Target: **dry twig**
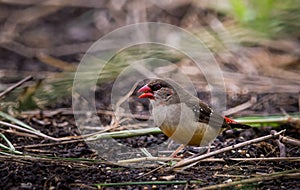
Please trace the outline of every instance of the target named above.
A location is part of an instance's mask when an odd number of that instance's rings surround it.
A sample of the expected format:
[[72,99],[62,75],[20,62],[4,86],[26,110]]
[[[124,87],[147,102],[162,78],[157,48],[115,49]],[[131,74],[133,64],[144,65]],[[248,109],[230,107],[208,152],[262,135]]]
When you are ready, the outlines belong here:
[[229,109],[223,112],[224,114],[225,115],[229,115],[239,112],[248,108],[252,106],[254,105],[252,104],[255,104],[257,100],[257,97],[253,95],[250,100],[246,102],[235,107]]
[[293,173],[281,172],[269,174],[263,175],[256,177],[241,180],[227,183],[223,184],[212,185],[210,186],[199,188],[202,190],[220,189],[228,187],[238,186],[237,185],[241,186],[244,184],[259,182],[264,181],[272,180],[280,178],[289,178],[298,179],[300,178],[300,174],[298,169],[298,173]]
[[[201,162],[229,162],[227,161],[241,162],[245,163],[246,162],[256,162],[254,163],[261,162],[279,162],[283,161],[296,162],[300,162],[300,157],[272,157],[266,158],[262,157],[264,158],[230,158],[226,159],[222,158],[208,158],[198,161]],[[121,160],[117,162],[119,163],[132,163],[148,161],[178,161],[182,160],[181,158],[163,157],[144,157],[140,158],[137,158],[125,160]]]
[[199,161],[212,156],[225,152],[242,147],[248,145],[256,143],[272,138],[277,137],[286,131],[284,130],[281,131],[273,134],[272,134],[257,138],[247,141],[234,145],[227,147],[202,155],[192,158],[183,160],[174,165],[171,169],[175,169],[177,168],[184,167],[184,169],[186,169],[198,163]]
[[121,160],[117,162],[121,164],[126,163],[124,164],[129,163],[134,163],[148,161],[180,161],[181,159],[181,158],[165,157],[144,157],[140,158],[137,158],[125,160]]
[[286,143],[297,146],[300,146],[300,140],[286,136],[284,136],[280,135],[279,137],[280,138],[278,139],[284,143]]
[[11,86],[4,91],[0,93],[0,98],[6,95],[23,84],[24,83],[28,81],[33,79],[33,77],[31,76],[27,76],[27,77],[23,79],[17,83]]

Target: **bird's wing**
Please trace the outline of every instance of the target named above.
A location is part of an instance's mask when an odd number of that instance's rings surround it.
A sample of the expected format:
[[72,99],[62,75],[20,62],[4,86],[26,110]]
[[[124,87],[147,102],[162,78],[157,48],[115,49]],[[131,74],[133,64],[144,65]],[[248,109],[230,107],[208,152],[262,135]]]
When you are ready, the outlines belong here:
[[210,125],[211,126],[218,128],[222,127],[223,128],[227,128],[229,127],[227,123],[223,117],[219,114],[214,112],[207,104],[198,99],[190,99],[190,101],[186,102],[187,106],[190,107],[195,115],[196,120],[199,122],[206,123]]
[[198,99],[193,99],[193,100],[186,103],[193,111],[194,114],[197,121],[200,122],[206,123],[216,128],[227,128],[225,129],[234,128],[247,129],[251,128],[251,126],[244,124],[239,123],[229,118],[221,116],[221,115],[215,112],[205,103]]

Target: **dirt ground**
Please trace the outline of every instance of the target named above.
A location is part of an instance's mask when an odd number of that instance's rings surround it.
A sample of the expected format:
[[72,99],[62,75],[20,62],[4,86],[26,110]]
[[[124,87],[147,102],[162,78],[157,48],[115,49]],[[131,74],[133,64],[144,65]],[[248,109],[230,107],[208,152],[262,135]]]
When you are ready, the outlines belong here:
[[[176,0],[169,4],[136,0],[128,1],[48,1],[44,3],[29,1],[4,1],[0,3],[0,92],[6,91],[11,86],[30,75],[34,78],[4,96],[0,96],[0,110],[53,138],[68,138],[58,142],[6,125],[0,124],[0,133],[4,135],[21,154],[14,154],[0,147],[0,189],[145,189],[300,189],[300,148],[299,144],[300,130],[299,116],[300,104],[299,87],[300,83],[299,50],[299,36],[288,35],[288,38],[268,39],[253,36],[234,22],[232,16],[209,7],[206,1],[196,1]],[[285,118],[284,121],[263,122],[250,129],[237,129],[225,131],[212,142],[210,147],[187,147],[178,154],[174,161],[136,161],[130,166],[118,163],[105,157],[97,148],[102,147],[114,158],[124,160],[137,156],[142,157],[143,148],[152,148],[165,143],[169,143],[164,148],[157,151],[160,157],[167,158],[178,145],[170,141],[164,134],[156,132],[135,136],[115,137],[114,142],[141,152],[119,150],[106,139],[98,140],[94,146],[79,138],[82,134],[76,124],[73,113],[71,92],[76,69],[87,50],[94,42],[115,29],[139,22],[159,22],[178,26],[199,36],[211,52],[224,75],[222,81],[226,85],[227,107],[229,117],[257,116],[264,119]],[[154,56],[169,61],[177,67],[155,67],[153,71],[167,76],[169,71],[182,71],[194,82],[198,97],[208,103],[213,102],[207,82],[203,73],[199,73],[191,61],[179,54],[170,54],[175,50],[167,51],[157,51],[146,46],[141,46],[138,52],[132,49],[111,59],[113,68],[108,67],[108,77],[95,87],[95,100],[97,115],[103,126],[93,126],[94,118],[88,118],[86,122],[89,132],[113,132],[154,127],[153,123],[143,124],[149,116],[149,102],[137,98],[137,87],[127,100],[130,114],[123,110],[122,124],[115,126],[116,120],[111,99],[112,86],[117,74],[121,73],[118,66],[124,66],[124,61],[134,61]],[[176,169],[172,168],[179,159],[186,159],[205,154],[277,132],[286,130],[280,137],[271,137],[263,141],[246,145],[240,148],[222,152],[196,163],[192,167]],[[0,115],[0,121],[16,124],[16,122]],[[9,145],[1,136],[0,145]],[[138,116],[134,121],[131,113]]]
[[[137,167],[139,168],[119,166],[115,163],[109,163],[109,160],[103,160],[100,155],[83,141],[65,144],[61,143],[54,143],[48,140],[27,136],[17,135],[6,132],[5,134],[19,150],[26,154],[34,156],[35,157],[1,156],[1,185],[2,189],[96,189],[98,184],[106,183],[108,186],[100,185],[97,187],[108,188],[133,189],[189,189],[203,187],[215,184],[222,184],[227,181],[234,181],[276,172],[299,171],[299,161],[282,160],[272,161],[240,161],[230,160],[233,158],[251,158],[272,157],[279,158],[283,151],[286,157],[300,157],[300,147],[288,144],[284,144],[284,150],[280,150],[278,143],[277,138],[270,139],[262,142],[245,146],[239,149],[226,152],[217,155],[213,158],[224,158],[220,160],[201,162],[188,169],[181,171],[176,171],[168,170],[168,166],[160,167],[157,164],[152,167]],[[79,134],[72,115],[66,115],[59,113],[50,117],[44,116],[42,112],[22,118],[23,121],[46,134],[56,137],[75,136]],[[289,124],[283,124],[279,127],[273,128],[267,126],[258,128],[243,130],[230,130],[225,132],[216,139],[212,144],[211,151],[229,146],[258,137],[270,134],[271,130],[279,131],[286,128],[285,136],[297,138],[299,134],[299,129],[294,123]],[[234,188],[256,189],[295,189],[299,188],[299,176],[286,176],[282,175],[272,179],[261,180],[257,182],[239,184]],[[166,141],[167,137],[162,134],[150,134],[142,136],[118,139],[116,140],[120,143],[134,147],[146,147]],[[200,151],[191,147],[180,153],[181,157],[186,158]],[[125,183],[118,186],[109,187],[109,183],[121,183]],[[145,184],[128,184],[125,182],[141,182]],[[293,95],[286,95],[290,98]],[[278,106],[273,105],[274,109]],[[230,190],[233,186],[227,188]],[[147,180],[148,184],[144,183]]]

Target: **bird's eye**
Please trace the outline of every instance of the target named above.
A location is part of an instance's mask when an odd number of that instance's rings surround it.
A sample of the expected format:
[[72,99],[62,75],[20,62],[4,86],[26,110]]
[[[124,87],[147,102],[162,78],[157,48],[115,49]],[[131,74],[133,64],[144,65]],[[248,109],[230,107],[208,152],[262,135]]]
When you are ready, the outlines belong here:
[[159,90],[161,87],[161,85],[159,84],[157,84],[154,86],[154,90]]

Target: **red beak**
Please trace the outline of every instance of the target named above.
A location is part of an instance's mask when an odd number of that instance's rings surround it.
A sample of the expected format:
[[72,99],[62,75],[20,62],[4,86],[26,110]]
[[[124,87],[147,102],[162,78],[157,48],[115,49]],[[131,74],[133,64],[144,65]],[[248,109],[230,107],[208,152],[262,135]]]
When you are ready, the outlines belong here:
[[138,90],[139,93],[142,92],[144,93],[142,94],[137,98],[145,98],[154,99],[154,95],[152,89],[147,85],[144,86]]

